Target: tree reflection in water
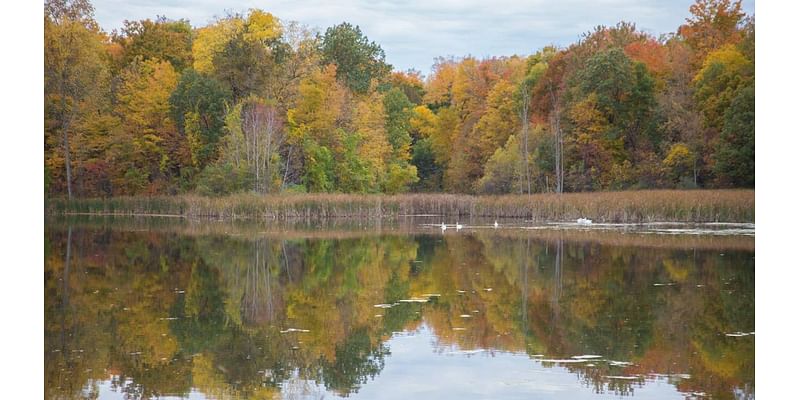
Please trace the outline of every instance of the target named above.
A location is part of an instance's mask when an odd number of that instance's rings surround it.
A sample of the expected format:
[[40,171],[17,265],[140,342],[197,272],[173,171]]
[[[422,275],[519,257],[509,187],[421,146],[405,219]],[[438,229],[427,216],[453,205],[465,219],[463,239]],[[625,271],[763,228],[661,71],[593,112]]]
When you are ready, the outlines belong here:
[[[481,350],[528,353],[533,364],[542,357],[558,359],[587,354],[603,355],[603,360],[565,364],[542,362],[543,366],[561,365],[598,393],[632,394],[653,374],[667,375],[681,393],[704,392],[714,398],[754,397],[754,336],[730,337],[723,333],[754,330],[754,263],[752,250],[645,247],[563,239],[562,235],[503,237],[488,233],[441,235],[369,235],[337,239],[269,238],[256,235],[183,234],[70,227],[46,232],[45,295],[45,382],[47,398],[79,398],[96,396],[102,381],[135,398],[187,394],[194,389],[210,396],[260,398],[327,390],[341,396],[351,395],[380,375],[392,356],[387,342],[395,332],[412,331],[425,324],[436,334],[436,349]],[[428,303],[404,303],[399,300],[428,296]]]

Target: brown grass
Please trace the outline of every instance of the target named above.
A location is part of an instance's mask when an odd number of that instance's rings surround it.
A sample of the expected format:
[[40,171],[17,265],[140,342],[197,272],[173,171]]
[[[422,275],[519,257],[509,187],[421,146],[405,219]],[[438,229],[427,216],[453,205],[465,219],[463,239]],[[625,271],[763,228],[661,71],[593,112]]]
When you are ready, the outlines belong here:
[[519,195],[481,196],[446,194],[364,195],[340,194],[315,194],[269,195],[240,194],[223,197],[207,197],[195,195],[140,197],[118,197],[102,199],[49,199],[46,203],[46,215],[81,215],[178,216],[183,217],[230,220],[247,219],[268,220],[283,219],[382,218],[406,215],[435,215],[465,217],[516,218],[537,221],[565,221],[585,217],[600,222],[614,222],[631,223],[661,221],[688,222],[755,222],[755,192],[751,190],[647,190],[638,191]]

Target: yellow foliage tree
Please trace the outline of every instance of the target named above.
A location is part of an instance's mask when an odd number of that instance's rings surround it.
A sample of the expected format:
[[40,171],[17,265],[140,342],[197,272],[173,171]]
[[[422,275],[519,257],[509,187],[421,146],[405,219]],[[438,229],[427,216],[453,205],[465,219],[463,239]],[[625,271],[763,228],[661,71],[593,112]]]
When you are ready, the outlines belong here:
[[231,18],[223,19],[198,30],[197,35],[192,46],[192,52],[194,61],[193,65],[195,70],[202,73],[210,73],[214,71],[213,61],[215,56],[222,51],[227,42],[240,33],[245,29],[244,21],[240,18],[232,17]]

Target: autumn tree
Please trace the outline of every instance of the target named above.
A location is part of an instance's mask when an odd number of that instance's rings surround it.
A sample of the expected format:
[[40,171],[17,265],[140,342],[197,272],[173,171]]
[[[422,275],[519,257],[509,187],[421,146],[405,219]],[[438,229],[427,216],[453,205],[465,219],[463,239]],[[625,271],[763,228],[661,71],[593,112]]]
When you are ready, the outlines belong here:
[[404,72],[400,71],[396,71],[392,72],[388,79],[389,83],[391,87],[400,89],[409,101],[415,105],[418,105],[422,104],[425,93],[425,87],[421,73],[415,70],[409,70]]
[[121,125],[117,132],[111,152],[117,171],[115,183],[121,193],[137,194],[147,191],[152,192],[166,189],[170,184],[170,179],[181,175],[181,169],[191,164],[191,157],[189,147],[179,134],[170,114],[170,97],[177,84],[178,76],[170,62],[154,59],[143,61],[137,58],[120,74],[121,82],[118,90],[116,111],[121,117]]
[[700,70],[694,78],[695,90],[695,98],[699,108],[705,118],[705,122],[708,127],[718,130],[722,128],[725,112],[730,106],[739,89],[753,83],[755,65],[733,46],[729,45],[709,54]]
[[[46,142],[53,151],[61,146],[65,174],[64,181],[69,198],[73,196],[72,181],[73,183],[70,136],[74,135],[75,122],[84,112],[83,108],[94,97],[99,96],[107,77],[107,65],[103,62],[104,52],[101,33],[93,17],[94,9],[87,0],[47,0],[45,4],[44,39],[44,63],[45,112],[54,122],[51,134]],[[58,165],[48,165],[51,174],[58,169]],[[60,136],[57,140],[53,131],[57,131]],[[50,161],[55,161],[58,157],[51,157]]]
[[[412,109],[409,121],[411,126],[414,143],[413,148],[412,164],[416,167],[420,179],[418,189],[422,191],[433,191],[442,189],[444,172],[449,155],[448,147],[450,142],[449,131],[440,129],[439,125],[441,121],[437,115],[426,106],[420,105]],[[449,114],[444,108],[443,113]],[[447,115],[443,121],[448,121]]]
[[324,68],[316,71],[302,81],[299,87],[300,98],[296,106],[288,111],[287,118],[289,129],[289,142],[300,150],[302,162],[300,168],[304,171],[302,179],[308,191],[330,191],[333,187],[334,166],[332,153],[342,151],[342,145],[339,140],[340,136],[336,134],[338,128],[345,126],[345,111],[347,111],[349,91],[336,80],[336,65],[329,65]]
[[[520,177],[525,175],[525,170],[520,168],[524,166],[522,160],[519,141],[515,135],[510,135],[503,147],[497,148],[493,154],[488,160],[485,167],[485,173],[477,183],[477,191],[481,193],[494,194],[505,194],[515,192],[521,181]],[[525,187],[527,190],[527,180]]]
[[215,78],[227,85],[235,102],[252,94],[261,95],[265,88],[265,84],[278,70],[277,64],[281,62],[287,51],[287,45],[280,40],[283,31],[279,20],[271,14],[257,9],[251,9],[247,15],[230,15],[199,31],[193,45],[194,67],[199,72],[212,74]]
[[170,62],[176,71],[181,71],[192,64],[192,43],[194,32],[188,20],[183,19],[175,21],[168,20],[164,17],[158,17],[155,21],[148,19],[137,21],[125,21],[120,33],[114,35],[113,40],[122,46],[123,52],[120,62],[122,68],[138,57],[144,60],[158,59]]
[[697,0],[689,9],[692,17],[686,19],[686,24],[679,27],[678,33],[694,51],[693,63],[697,68],[702,64],[707,55],[713,51],[722,47],[727,44],[737,44],[741,39],[740,25],[743,21],[745,14],[742,10],[742,0]]
[[521,124],[519,119],[514,118],[516,107],[514,96],[516,87],[506,80],[499,80],[488,93],[485,112],[478,121],[475,127],[480,154],[480,163],[484,164],[495,150],[503,146],[511,135],[517,133]]

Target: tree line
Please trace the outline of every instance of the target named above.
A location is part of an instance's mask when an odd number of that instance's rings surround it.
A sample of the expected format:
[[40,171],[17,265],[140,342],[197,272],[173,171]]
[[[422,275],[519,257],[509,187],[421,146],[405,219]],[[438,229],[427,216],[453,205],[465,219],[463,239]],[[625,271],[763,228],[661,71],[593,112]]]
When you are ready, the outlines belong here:
[[44,18],[45,194],[90,197],[198,192],[202,194],[304,192],[387,193],[407,192],[510,193],[561,192],[650,188],[754,187],[755,175],[755,21],[742,11],[741,0],[699,0],[689,8],[690,17],[675,32],[655,38],[624,21],[612,27],[599,26],[566,48],[546,46],[530,56],[438,58],[427,78],[417,71],[396,71],[386,62],[384,50],[357,27],[345,22],[320,32],[257,9],[227,15],[196,29],[186,19],[126,21],[121,29],[108,34],[95,22],[89,0],[46,0]]

